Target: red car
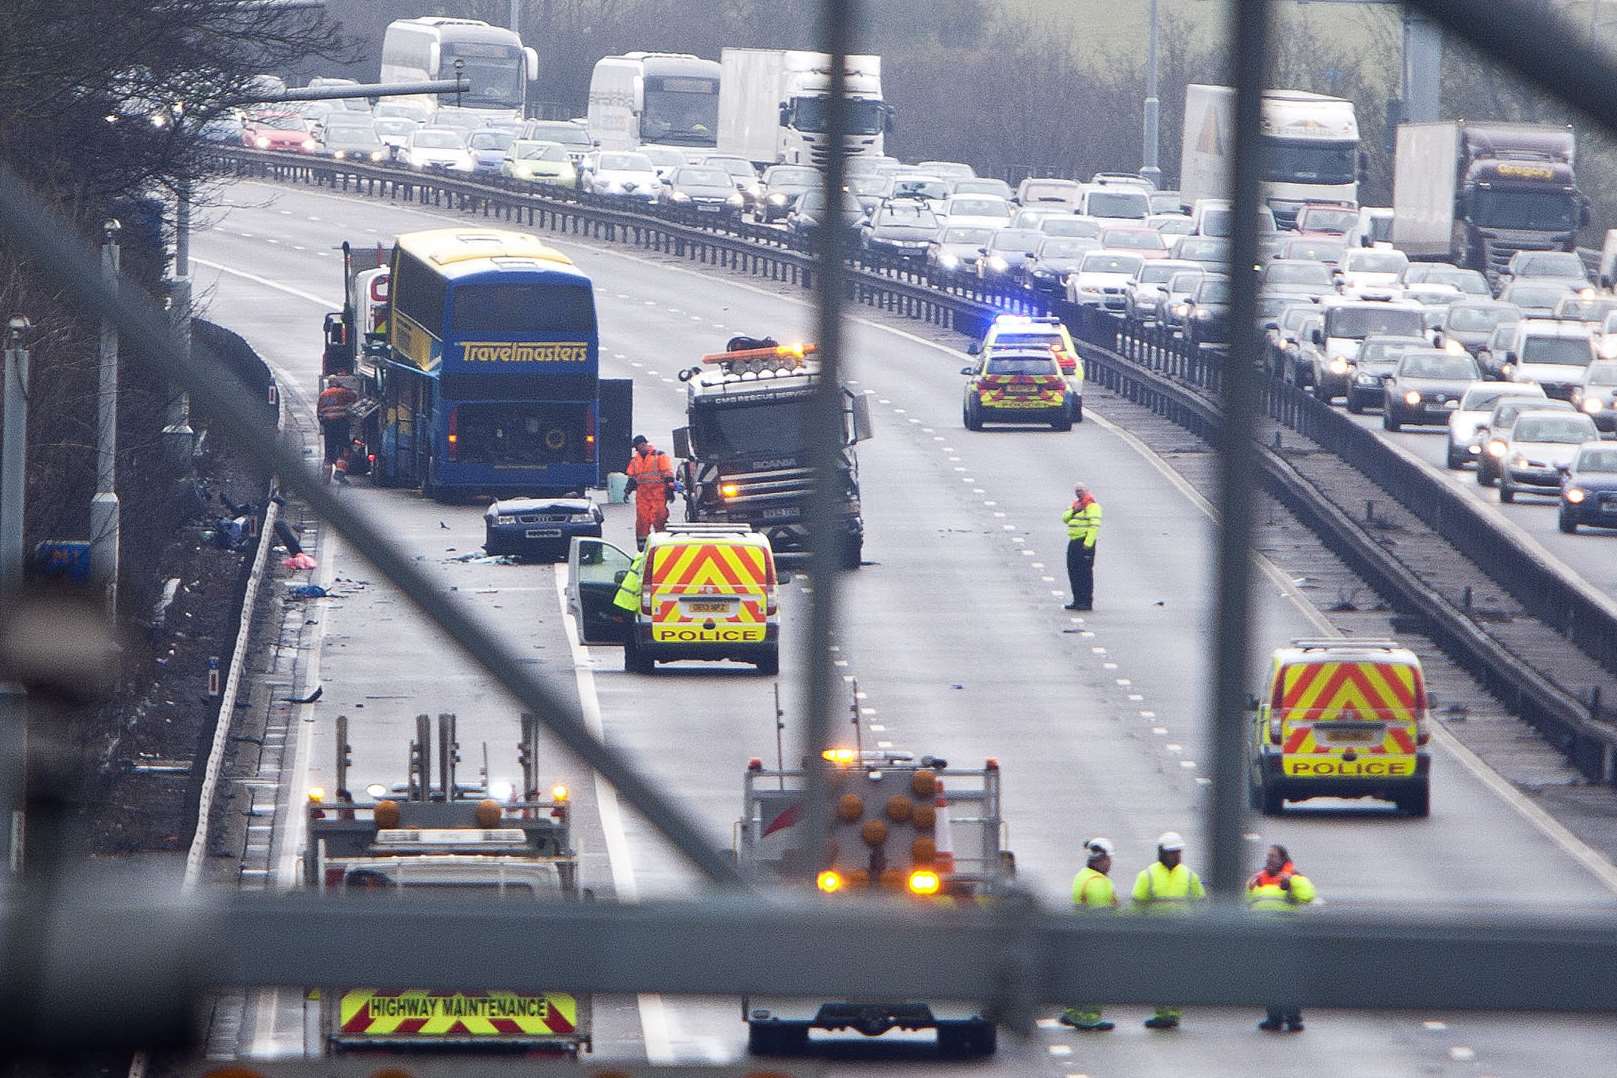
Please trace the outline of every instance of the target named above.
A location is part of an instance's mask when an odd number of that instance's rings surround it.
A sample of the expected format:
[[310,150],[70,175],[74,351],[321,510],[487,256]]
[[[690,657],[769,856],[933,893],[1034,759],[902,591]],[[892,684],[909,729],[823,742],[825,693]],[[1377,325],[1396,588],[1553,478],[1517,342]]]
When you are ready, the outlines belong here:
[[242,134],[242,144],[248,148],[305,153],[311,153],[319,148],[319,143],[313,136],[304,117],[292,114],[263,114],[250,117],[245,121]]

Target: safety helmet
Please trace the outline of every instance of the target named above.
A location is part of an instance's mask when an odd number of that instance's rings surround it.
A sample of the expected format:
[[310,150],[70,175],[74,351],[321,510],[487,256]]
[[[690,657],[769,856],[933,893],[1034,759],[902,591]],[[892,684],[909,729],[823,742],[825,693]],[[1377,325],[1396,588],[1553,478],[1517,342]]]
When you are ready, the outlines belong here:
[[1166,852],[1183,851],[1186,846],[1183,837],[1177,832],[1169,831],[1160,835],[1157,841],[1158,849]]
[[1115,853],[1115,845],[1107,838],[1098,836],[1087,841],[1085,845],[1087,850],[1091,856],[1111,855]]

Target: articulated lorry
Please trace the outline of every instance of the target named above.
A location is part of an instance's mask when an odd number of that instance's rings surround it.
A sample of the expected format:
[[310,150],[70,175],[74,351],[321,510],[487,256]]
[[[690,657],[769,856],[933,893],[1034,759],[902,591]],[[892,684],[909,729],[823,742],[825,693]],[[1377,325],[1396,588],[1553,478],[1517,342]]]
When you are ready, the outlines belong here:
[[[393,787],[377,784],[364,791],[369,800],[356,800],[347,788],[350,749],[345,718],[338,718],[334,800],[310,793],[307,845],[303,857],[304,887],[328,894],[366,893],[363,897],[450,899],[472,906],[493,902],[565,902],[590,897],[580,887],[566,787],[556,786],[541,797],[537,770],[539,748],[537,719],[524,714],[518,751],[522,788],[483,776],[480,782],[459,784],[454,767],[459,755],[453,715],[440,715],[435,737],[429,716],[421,715],[409,751],[408,780]],[[483,1049],[575,1055],[592,1047],[590,996],[563,991],[526,993],[466,986],[460,991],[397,985],[320,985],[309,1005],[318,1010],[321,1041],[328,1054],[355,1049],[398,1051]],[[373,905],[376,917],[388,916],[388,908]]]
[[[741,523],[767,536],[775,553],[806,551],[810,536],[807,512],[814,487],[808,418],[823,375],[812,345],[780,346],[771,338],[732,338],[726,351],[709,355],[679,375],[687,386],[687,425],[672,432],[684,490],[687,521],[695,523]],[[845,569],[861,565],[864,534],[856,444],[874,435],[866,395],[839,386],[842,409],[841,449],[836,462],[839,513],[832,523],[838,530],[839,552]]]
[[[830,56],[820,52],[726,47],[721,54],[718,152],[742,157],[761,165],[784,163],[824,166],[831,155],[827,131],[831,79]],[[849,55],[845,72],[848,112],[847,157],[884,155],[884,134],[893,128],[893,107],[883,102],[880,55]]]
[[[1265,157],[1261,193],[1282,229],[1292,228],[1300,209],[1307,202],[1357,204],[1360,173],[1359,133],[1354,104],[1348,100],[1297,90],[1271,89],[1263,92],[1260,135]],[[1187,207],[1199,198],[1228,198],[1234,150],[1234,89],[1225,86],[1192,84],[1186,90],[1180,181],[1181,197]]]
[[1497,277],[1519,250],[1574,251],[1578,229],[1589,220],[1588,200],[1578,190],[1575,169],[1575,135],[1570,127],[1532,124],[1450,121],[1401,125],[1397,131],[1393,208],[1393,243],[1412,259],[1447,261]]

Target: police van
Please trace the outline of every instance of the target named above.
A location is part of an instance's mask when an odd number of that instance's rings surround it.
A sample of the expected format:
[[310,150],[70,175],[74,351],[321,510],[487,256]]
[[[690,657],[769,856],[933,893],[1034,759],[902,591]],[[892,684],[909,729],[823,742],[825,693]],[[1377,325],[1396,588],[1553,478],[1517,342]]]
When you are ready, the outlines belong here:
[[1285,801],[1320,797],[1389,799],[1408,815],[1427,817],[1430,803],[1429,701],[1420,660],[1412,651],[1391,640],[1297,640],[1273,653],[1265,695],[1252,701],[1249,791],[1252,808],[1272,817],[1281,814]]
[[569,552],[567,594],[582,644],[625,647],[625,670],[652,674],[657,663],[682,660],[737,661],[756,665],[761,673],[774,674],[779,670],[778,586],[790,579],[778,577],[769,539],[743,525],[674,523],[648,536],[640,572],[639,601],[632,613],[616,604],[616,598],[636,559],[602,538],[574,537]]

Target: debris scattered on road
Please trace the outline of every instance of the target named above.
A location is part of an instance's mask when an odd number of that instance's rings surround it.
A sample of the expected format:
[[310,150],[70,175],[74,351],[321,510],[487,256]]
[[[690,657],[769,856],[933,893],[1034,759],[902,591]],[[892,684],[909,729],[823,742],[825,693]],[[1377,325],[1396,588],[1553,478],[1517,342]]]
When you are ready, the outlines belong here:
[[306,553],[300,552],[282,560],[282,564],[286,569],[294,571],[312,570],[318,567],[316,560]]
[[310,584],[289,586],[287,594],[288,598],[295,599],[311,599],[328,597],[328,592],[321,586]]
[[304,698],[286,697],[287,702],[299,704],[311,704],[319,700],[323,694],[323,686],[317,686],[314,691]]

